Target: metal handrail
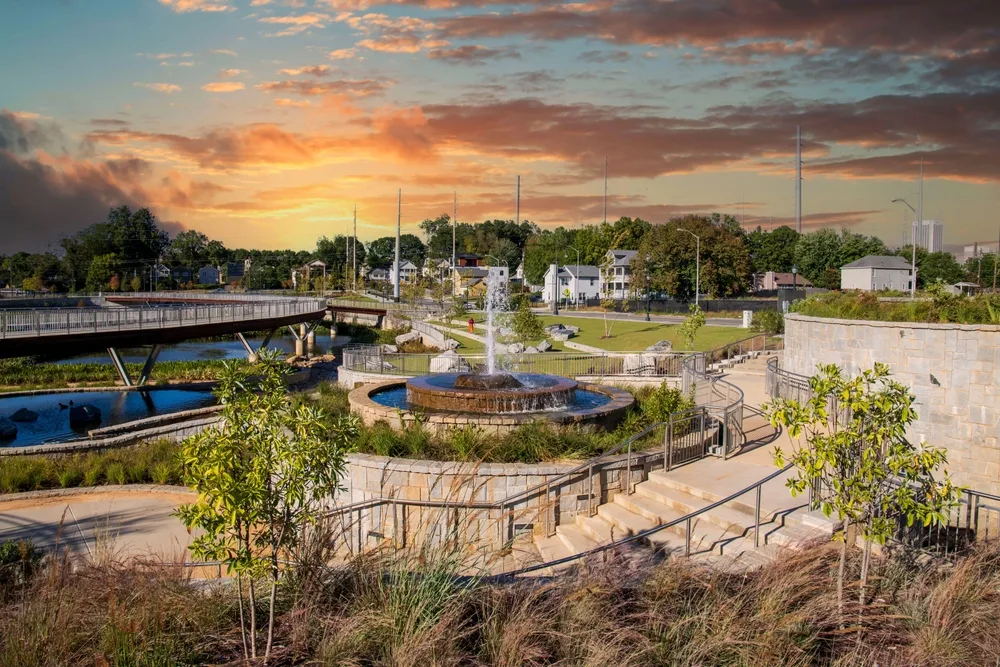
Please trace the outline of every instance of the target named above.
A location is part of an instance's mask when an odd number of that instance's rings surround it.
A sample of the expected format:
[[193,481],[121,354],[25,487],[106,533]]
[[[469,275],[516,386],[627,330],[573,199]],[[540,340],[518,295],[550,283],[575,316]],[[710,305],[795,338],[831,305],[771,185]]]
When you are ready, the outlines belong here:
[[[101,308],[68,308],[0,309],[0,339],[128,330],[147,330],[180,327],[206,323],[244,321],[316,313],[327,310],[325,299],[276,297],[261,295],[236,294],[200,295],[194,299],[189,293],[162,292],[118,295],[114,297],[103,297],[109,301],[125,298],[140,298],[150,301],[181,296],[189,302],[177,304],[125,306]],[[222,300],[227,303],[206,303]]]

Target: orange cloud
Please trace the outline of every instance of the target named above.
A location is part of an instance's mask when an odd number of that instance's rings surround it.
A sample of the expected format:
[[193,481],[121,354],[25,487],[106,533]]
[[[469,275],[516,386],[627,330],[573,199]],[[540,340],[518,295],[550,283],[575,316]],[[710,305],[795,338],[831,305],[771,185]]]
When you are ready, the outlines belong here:
[[170,94],[181,91],[181,87],[175,84],[165,83],[146,83],[137,82],[133,83],[134,87],[144,88],[159,93]]
[[289,36],[298,34],[312,28],[324,28],[331,19],[329,15],[320,13],[311,12],[306,14],[271,17],[265,17],[258,19],[260,23],[289,26],[281,31],[273,34],[273,36]]
[[229,69],[224,69],[220,70],[219,75],[222,78],[230,78],[242,75],[247,73],[247,70],[231,68]]
[[220,12],[235,11],[236,8],[227,4],[226,0],[159,0],[160,3],[179,13],[200,12]]
[[315,65],[296,68],[288,68],[279,70],[279,73],[291,76],[308,75],[319,78],[329,76],[332,72],[332,68],[327,65]]
[[336,60],[343,59],[350,59],[355,57],[355,49],[351,48],[347,48],[345,49],[338,49],[330,52],[327,54],[327,58]]
[[227,93],[239,91],[245,89],[245,84],[241,82],[213,82],[204,85],[200,88],[206,92],[221,93]]
[[311,106],[310,100],[294,100],[287,98],[278,98],[273,101],[273,105],[280,107],[288,107],[303,108]]

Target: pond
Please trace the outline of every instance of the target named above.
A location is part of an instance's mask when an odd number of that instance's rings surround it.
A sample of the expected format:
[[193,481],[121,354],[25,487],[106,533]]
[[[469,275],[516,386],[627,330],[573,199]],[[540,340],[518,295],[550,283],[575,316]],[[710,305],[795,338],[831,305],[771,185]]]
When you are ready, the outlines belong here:
[[[231,340],[207,341],[192,341],[163,346],[158,357],[158,361],[204,361],[246,358],[246,352],[241,342],[235,338]],[[105,352],[95,352],[49,361],[55,364],[73,364],[88,363],[111,364],[110,356]],[[295,339],[290,335],[274,336],[267,347],[291,355],[295,350]],[[126,363],[144,363],[149,353],[149,348],[120,348],[119,352]],[[326,354],[331,348],[330,335],[316,335],[315,354]],[[247,337],[254,350],[259,349],[264,336]]]
[[[34,422],[17,422],[18,433],[15,439],[0,441],[0,446],[10,446],[19,447],[86,438],[88,430],[120,424],[140,419],[214,405],[216,401],[210,390],[186,389],[153,389],[144,391],[126,391],[57,393],[27,396],[11,396],[0,398],[0,416],[7,417],[22,408],[38,413],[38,418]],[[101,421],[79,426],[70,426],[70,405],[74,406],[91,405],[99,409],[101,414]]]

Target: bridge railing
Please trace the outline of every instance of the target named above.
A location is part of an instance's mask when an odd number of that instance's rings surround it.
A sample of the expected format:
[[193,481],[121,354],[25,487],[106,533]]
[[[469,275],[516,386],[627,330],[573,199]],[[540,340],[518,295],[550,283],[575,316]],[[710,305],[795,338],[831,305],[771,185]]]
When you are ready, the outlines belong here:
[[[242,303],[195,303],[212,299],[193,298],[189,293],[184,296],[193,299],[191,303],[150,306],[128,306],[97,308],[0,309],[0,339],[131,330],[147,330],[226,322],[262,320],[313,313],[325,310],[325,300],[310,298],[252,298],[246,294],[218,296],[229,301],[235,300]],[[154,301],[170,293],[141,293],[137,296]]]

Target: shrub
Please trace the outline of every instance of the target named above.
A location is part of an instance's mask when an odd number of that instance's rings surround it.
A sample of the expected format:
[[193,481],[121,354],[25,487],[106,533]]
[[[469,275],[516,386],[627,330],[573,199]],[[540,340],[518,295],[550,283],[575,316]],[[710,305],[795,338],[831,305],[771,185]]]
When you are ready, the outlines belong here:
[[108,465],[105,471],[105,477],[108,484],[117,485],[124,485],[126,478],[125,467],[120,463],[116,461]]
[[751,330],[758,333],[771,334],[779,334],[784,333],[784,317],[782,313],[776,310],[768,309],[761,311],[754,312],[751,326]]

